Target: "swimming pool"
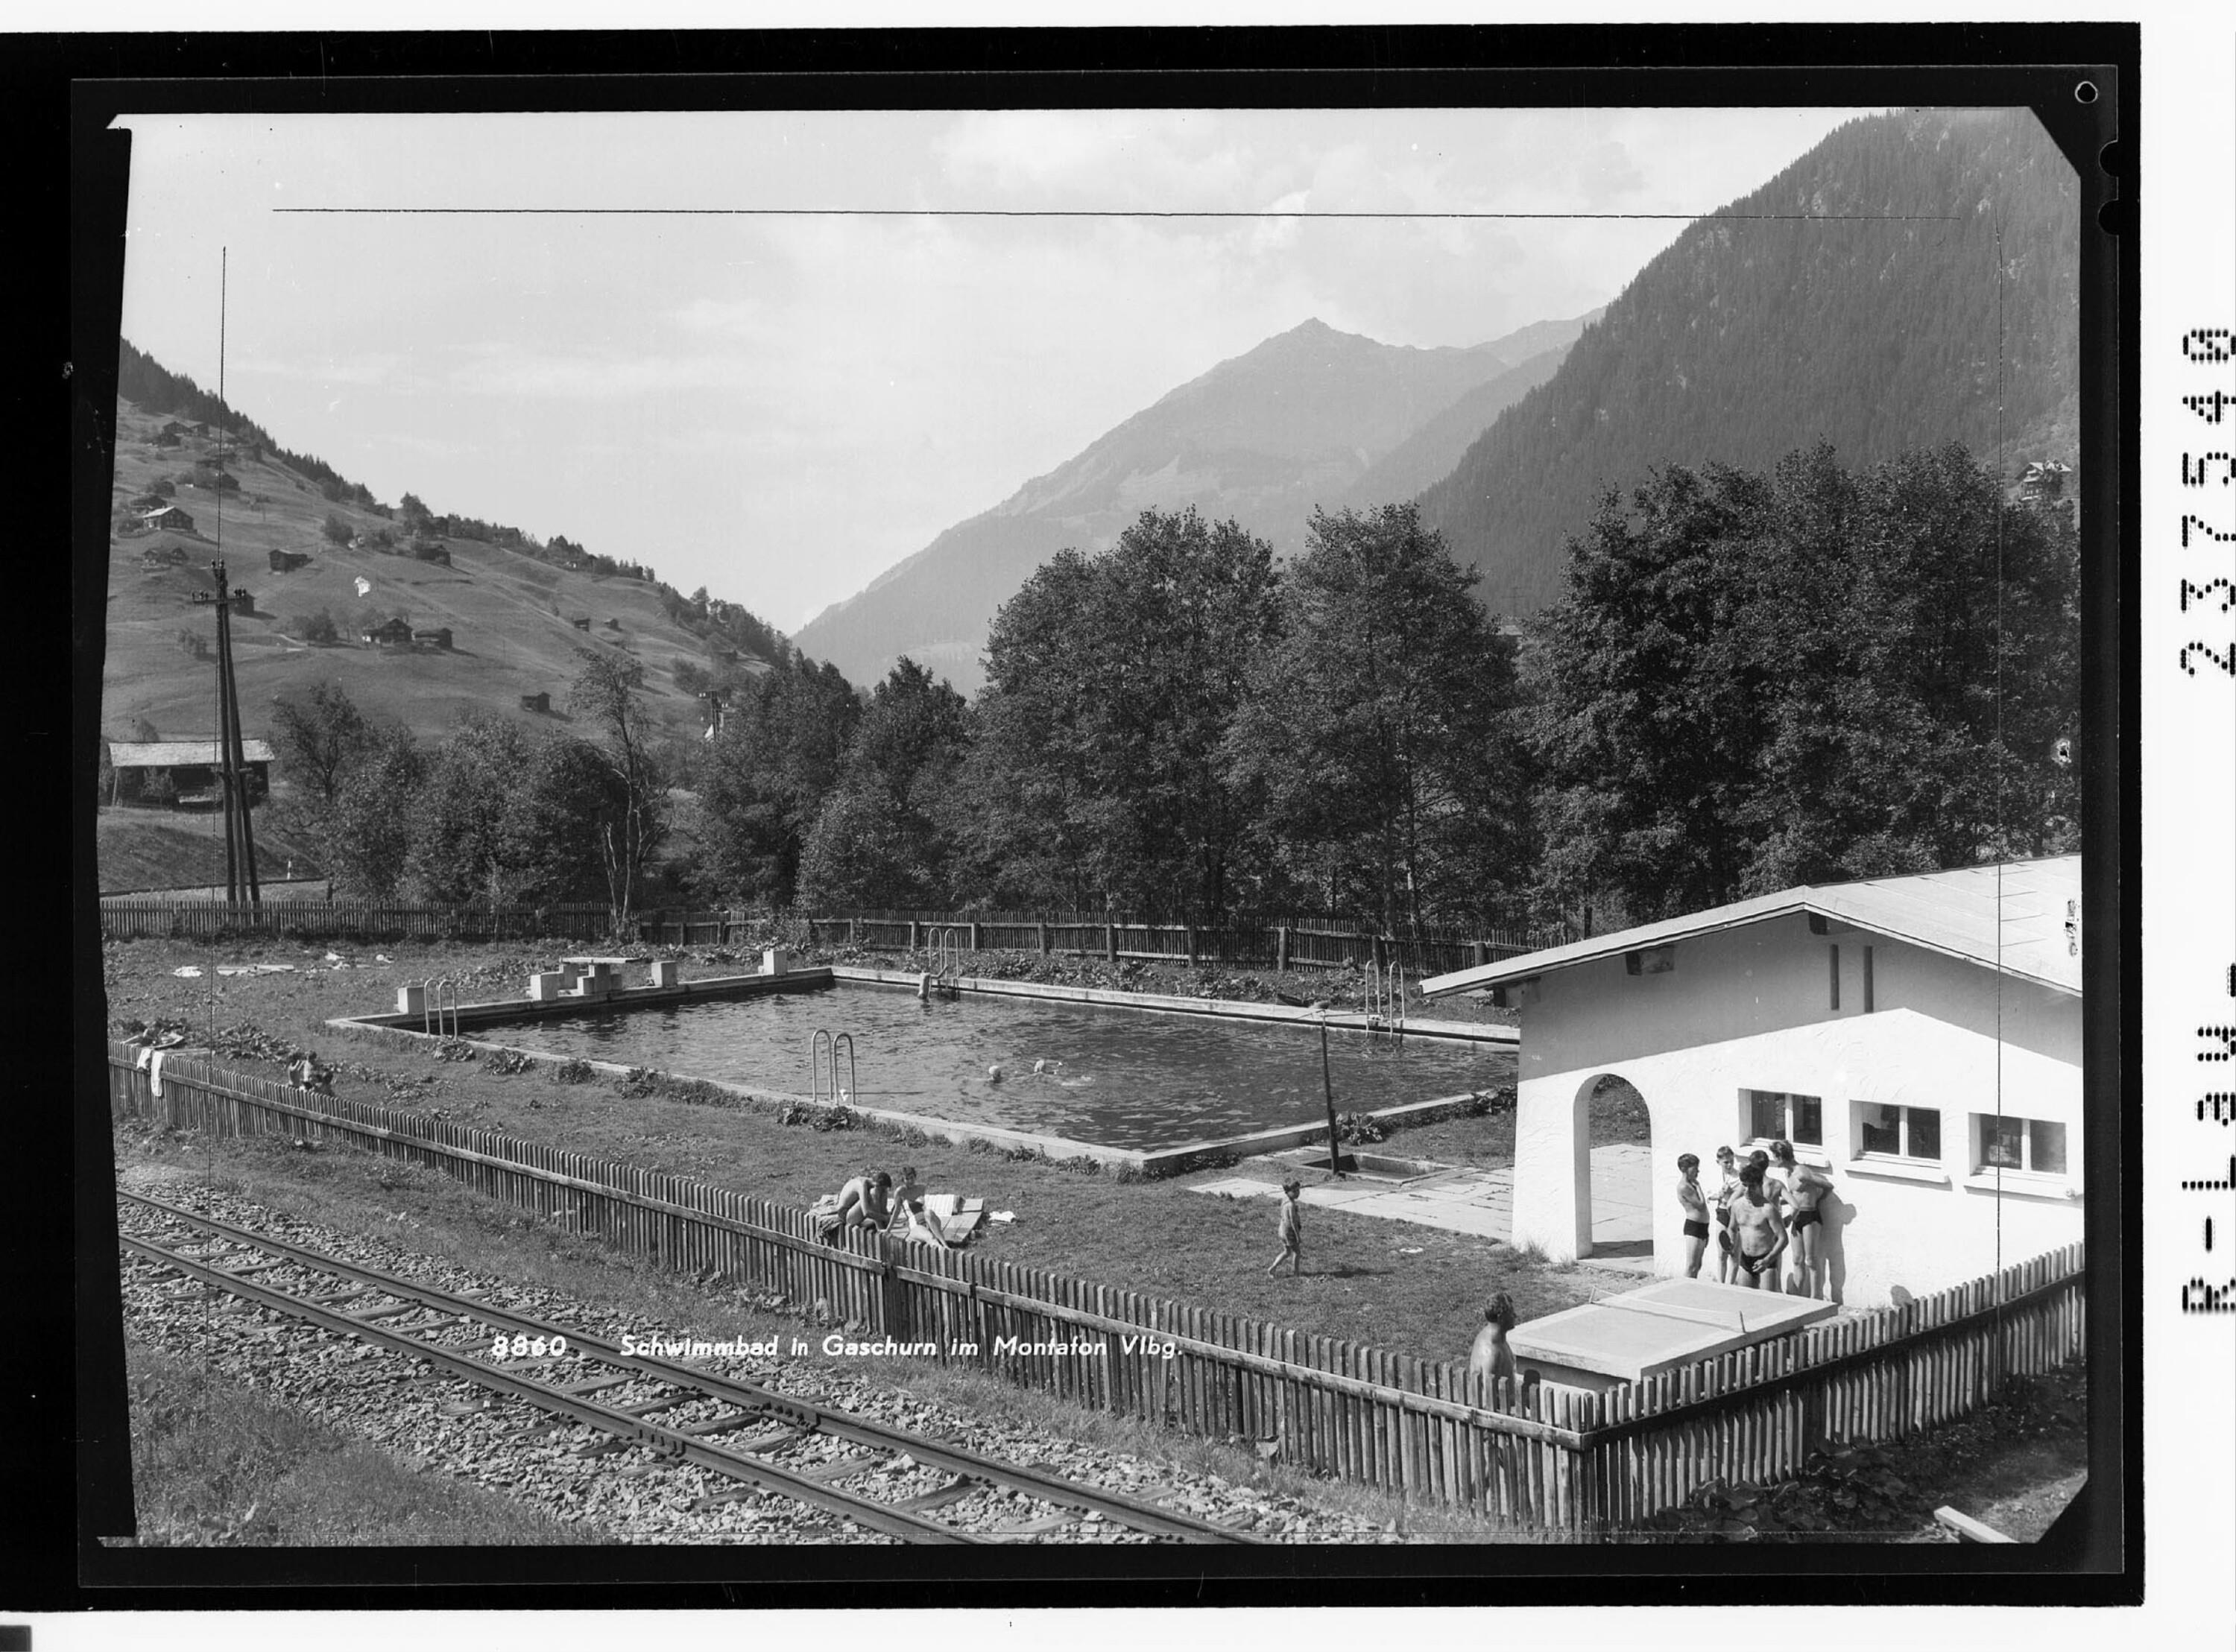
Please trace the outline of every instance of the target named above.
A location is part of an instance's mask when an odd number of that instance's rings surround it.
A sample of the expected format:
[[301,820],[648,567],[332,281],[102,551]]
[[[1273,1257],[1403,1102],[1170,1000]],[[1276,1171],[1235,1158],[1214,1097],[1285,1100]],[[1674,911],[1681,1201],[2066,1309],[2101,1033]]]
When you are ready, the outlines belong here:
[[[612,1006],[477,1027],[476,1035],[553,1052],[802,1094],[810,1089],[810,1046],[819,1028],[852,1037],[855,1082],[841,1059],[839,1081],[860,1105],[1148,1151],[1325,1118],[1318,1031],[1288,1026],[979,993],[926,1003],[907,992],[867,986],[640,1007]],[[1338,1111],[1367,1111],[1513,1082],[1516,1063],[1510,1046],[1337,1030],[1329,1034],[1329,1064]]]

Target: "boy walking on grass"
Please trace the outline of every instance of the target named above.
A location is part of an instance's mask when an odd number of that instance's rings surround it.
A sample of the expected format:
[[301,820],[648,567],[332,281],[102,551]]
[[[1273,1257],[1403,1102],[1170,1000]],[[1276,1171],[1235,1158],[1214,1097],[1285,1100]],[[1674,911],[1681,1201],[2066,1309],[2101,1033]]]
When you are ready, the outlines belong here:
[[1291,1261],[1292,1277],[1301,1272],[1301,1215],[1299,1200],[1300,1181],[1292,1176],[1283,1183],[1283,1196],[1279,1220],[1279,1232],[1283,1249],[1266,1270],[1269,1277],[1277,1272],[1282,1261]]

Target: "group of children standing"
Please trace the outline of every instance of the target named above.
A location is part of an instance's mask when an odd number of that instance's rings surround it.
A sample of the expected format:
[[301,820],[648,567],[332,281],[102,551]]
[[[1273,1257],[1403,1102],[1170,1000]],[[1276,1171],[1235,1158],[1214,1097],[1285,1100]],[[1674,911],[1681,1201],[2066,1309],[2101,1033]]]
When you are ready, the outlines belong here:
[[[1812,1296],[1818,1296],[1824,1198],[1832,1186],[1828,1175],[1797,1161],[1791,1143],[1781,1139],[1752,1153],[1742,1165],[1733,1148],[1719,1147],[1716,1156],[1722,1182],[1712,1196],[1699,1183],[1700,1158],[1690,1152],[1679,1157],[1678,1198],[1685,1214],[1684,1230],[1687,1248],[1686,1277],[1699,1278],[1710,1234],[1713,1203],[1720,1282]],[[1781,1282],[1780,1258],[1791,1253],[1792,1273]]]

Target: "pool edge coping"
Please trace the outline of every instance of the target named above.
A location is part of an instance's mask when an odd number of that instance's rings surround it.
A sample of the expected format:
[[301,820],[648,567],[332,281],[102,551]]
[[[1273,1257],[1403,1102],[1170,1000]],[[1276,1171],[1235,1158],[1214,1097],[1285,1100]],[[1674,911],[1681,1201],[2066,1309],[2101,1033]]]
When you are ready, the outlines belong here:
[[[328,1018],[325,1025],[340,1031],[360,1030],[440,1041],[457,1041],[489,1052],[516,1052],[555,1065],[578,1059],[595,1072],[618,1078],[648,1069],[465,1036],[466,1025],[575,1013],[600,1006],[648,1006],[834,986],[843,982],[916,990],[924,974],[821,964],[781,973],[710,977],[671,987],[620,988],[603,1000],[498,1000],[455,1006],[462,1023],[457,1035],[424,1030],[429,1013],[391,1012]],[[1090,1158],[1103,1165],[1131,1167],[1147,1179],[1161,1179],[1326,1139],[1325,1120],[1152,1149],[1120,1148],[1043,1133],[812,1098],[804,1095],[664,1069],[651,1069],[668,1078],[703,1084],[753,1105],[823,1107],[842,1105],[857,1116],[963,1145],[980,1139],[991,1146],[1034,1150],[1052,1159]],[[1323,1013],[1308,1009],[966,977],[955,983],[960,991],[1306,1026],[1322,1024]],[[1425,1124],[1463,1111],[1478,1094],[1470,1092],[1365,1111],[1358,1116],[1387,1124]],[[1437,1022],[1405,1029],[1411,1035],[1508,1046],[1519,1044],[1519,1029]],[[1333,1012],[1324,1014],[1326,1026],[1343,1031],[1390,1031],[1368,1015]]]

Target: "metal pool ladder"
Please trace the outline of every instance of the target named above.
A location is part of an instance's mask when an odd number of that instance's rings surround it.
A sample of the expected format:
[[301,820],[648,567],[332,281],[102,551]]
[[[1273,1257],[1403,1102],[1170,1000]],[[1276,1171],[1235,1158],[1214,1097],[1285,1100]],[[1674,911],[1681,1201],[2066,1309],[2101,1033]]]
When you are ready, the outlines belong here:
[[[831,1092],[828,1099],[832,1105],[852,1100],[859,1094],[856,1072],[854,1043],[850,1032],[833,1033],[828,1030],[818,1028],[811,1037],[811,1102],[821,1103],[825,1099],[822,1085],[823,1061],[827,1049],[829,1058]],[[848,1085],[842,1092],[837,1081],[837,1057],[842,1045],[848,1058]]]
[[1400,964],[1395,959],[1388,965],[1386,976],[1371,962],[1366,967],[1369,1026],[1403,1034],[1406,1018],[1406,991]]
[[423,1032],[443,1035],[444,1028],[444,1013],[446,1007],[449,1013],[449,1036],[460,1037],[459,996],[457,983],[450,978],[430,978],[423,981]]
[[963,962],[963,947],[960,929],[953,927],[944,927],[932,929],[930,937],[934,989],[950,997],[958,996]]

